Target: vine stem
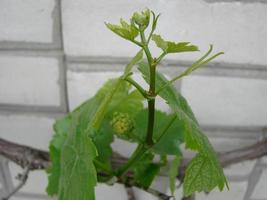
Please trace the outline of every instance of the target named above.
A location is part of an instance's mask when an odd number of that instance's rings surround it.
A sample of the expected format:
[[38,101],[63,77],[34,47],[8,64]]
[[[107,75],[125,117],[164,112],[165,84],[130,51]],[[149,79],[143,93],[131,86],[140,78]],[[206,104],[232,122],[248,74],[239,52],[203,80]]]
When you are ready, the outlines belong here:
[[144,33],[144,31],[140,31],[141,39],[143,45],[143,49],[147,57],[148,62],[150,71],[150,80],[148,96],[152,97],[147,99],[148,105],[148,122],[147,126],[146,143],[148,146],[152,146],[154,142],[153,141],[154,119],[155,121],[155,86],[156,68],[157,62],[154,62],[154,61],[150,52],[148,46]]
[[144,31],[140,31],[140,32],[142,47],[146,55],[149,66],[150,72],[150,79],[149,90],[147,94],[148,110],[148,118],[147,131],[145,144],[139,144],[129,159],[127,163],[120,168],[117,173],[117,177],[122,177],[135,163],[141,159],[143,154],[152,147],[154,143],[153,138],[154,123],[155,117],[155,83],[157,59],[153,60],[153,58],[148,47],[148,43],[145,37]]
[[126,164],[121,167],[118,171],[116,175],[118,176],[116,177],[121,177],[127,173],[128,171],[135,162],[141,159],[143,154],[147,151],[147,149],[144,144],[139,144],[132,155],[129,159]]

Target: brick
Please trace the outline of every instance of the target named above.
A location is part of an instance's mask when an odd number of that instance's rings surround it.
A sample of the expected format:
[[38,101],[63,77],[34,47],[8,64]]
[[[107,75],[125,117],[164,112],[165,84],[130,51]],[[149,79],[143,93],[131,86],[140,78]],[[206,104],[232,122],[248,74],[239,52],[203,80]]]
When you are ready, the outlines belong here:
[[30,115],[6,115],[0,114],[0,137],[10,141],[16,142],[22,144],[28,145],[40,149],[47,150],[48,148],[49,142],[52,137],[53,131],[52,126],[55,119],[46,117]]
[[[105,21],[117,23],[120,17],[129,19],[132,12],[148,7],[158,12],[162,13],[156,33],[162,33],[165,39],[173,40],[190,41],[195,44],[199,45],[201,50],[207,49],[208,45],[213,43],[218,51],[223,51],[227,54],[217,60],[238,63],[266,64],[267,51],[264,44],[267,39],[267,28],[265,25],[267,21],[266,15],[267,5],[263,4],[218,3],[210,4],[201,0],[177,1],[168,2],[168,4],[164,1],[155,2],[150,0],[142,1],[125,1],[119,0],[108,2],[102,0],[98,1],[84,1],[80,0],[74,1],[68,0],[64,0],[62,5],[63,7],[63,27],[65,50],[68,55],[85,56],[132,56],[136,51],[135,46],[117,36],[108,30],[104,24]],[[186,55],[172,56],[169,58],[190,60],[200,55],[197,53],[190,55]]]
[[134,187],[133,190],[134,190],[134,194],[137,200],[156,200],[158,199],[151,194],[139,189]]
[[267,181],[267,169],[265,169],[260,177],[260,179],[258,183],[257,183],[255,188],[252,194],[252,198],[255,199],[266,199],[267,197],[266,193],[267,187],[266,183]]
[[59,62],[57,58],[51,57],[34,57],[30,56],[10,55],[6,55],[2,54],[4,55],[0,55],[0,66],[1,64],[0,72],[0,104],[11,104],[32,105],[36,106],[40,105],[49,106],[60,106],[60,91],[59,82]]
[[264,108],[267,100],[267,81],[258,79],[248,79],[223,77],[190,76],[183,79],[182,86],[182,92],[187,99],[197,117],[202,125],[241,126],[265,126],[267,122],[267,110]]
[[53,22],[52,13],[55,6],[55,0],[45,0],[47,1],[39,0],[27,0],[23,1],[17,0],[0,0],[0,41],[9,41],[30,42],[51,43],[53,39]]
[[103,200],[110,199],[112,197],[117,197],[115,198],[119,200],[123,200],[127,199],[127,196],[126,191],[123,185],[119,184],[115,184],[111,186],[109,186],[105,184],[98,184],[95,191],[96,193],[96,199],[99,200]]
[[225,189],[223,192],[221,192],[217,189],[214,190],[207,195],[202,193],[196,195],[196,200],[215,200],[213,199],[220,200],[230,199],[233,200],[243,200],[247,187],[247,182],[230,182],[229,185],[230,190]]

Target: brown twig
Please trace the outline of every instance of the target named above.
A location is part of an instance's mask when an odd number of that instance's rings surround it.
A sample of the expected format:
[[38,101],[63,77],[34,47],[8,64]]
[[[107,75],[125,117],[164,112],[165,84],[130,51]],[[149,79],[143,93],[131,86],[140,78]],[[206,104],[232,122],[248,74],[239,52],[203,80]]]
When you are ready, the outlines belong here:
[[49,156],[48,152],[40,150],[30,147],[10,142],[0,138],[0,155],[1,155],[14,162],[23,168],[27,167],[26,166],[30,168],[30,170],[42,169],[46,169],[49,165],[50,163]]

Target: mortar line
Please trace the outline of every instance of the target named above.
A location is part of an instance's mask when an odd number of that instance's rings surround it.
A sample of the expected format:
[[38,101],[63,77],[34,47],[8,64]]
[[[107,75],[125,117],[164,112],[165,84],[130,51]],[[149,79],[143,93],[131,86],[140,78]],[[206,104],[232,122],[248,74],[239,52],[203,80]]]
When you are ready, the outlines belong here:
[[70,112],[70,108],[69,99],[68,90],[67,73],[67,66],[66,57],[64,49],[64,42],[63,25],[63,18],[62,5],[62,1],[60,0],[56,0],[58,1],[59,13],[58,17],[59,19],[59,26],[60,36],[61,46],[63,53],[62,62],[62,75],[63,80],[62,93],[63,91],[62,97],[65,101],[64,102],[65,110],[67,113]]
[[[112,64],[110,63],[119,64],[126,64],[130,61],[132,57],[123,57],[103,56],[74,56],[71,55],[67,56],[67,61],[70,63],[87,63]],[[209,67],[217,66],[219,65],[225,67],[223,68],[228,68],[233,69],[233,67],[235,68],[246,69],[244,68],[253,69],[259,69],[267,71],[267,64],[256,64],[242,63],[222,62],[210,62],[212,63],[208,63],[204,66]],[[190,66],[194,61],[195,60],[190,60],[184,61],[186,60],[180,60],[166,59],[163,64],[166,66],[167,65],[171,67],[182,66],[187,67],[185,66]]]
[[19,105],[14,105],[4,104],[0,104],[0,114],[15,115],[21,114],[38,115],[50,115],[54,117],[55,116],[61,116],[65,114],[67,113],[61,110],[60,107],[48,106],[37,106]]
[[[267,66],[263,65],[240,64],[230,63],[211,63],[206,65],[198,71],[193,72],[193,75],[204,75],[208,76],[229,77],[236,77],[250,79],[260,79],[267,80]],[[69,65],[68,70],[75,72],[92,72],[99,71],[97,72],[116,71],[121,71],[123,70],[121,65],[127,64],[130,59],[125,57],[85,57],[67,57],[67,61]],[[170,74],[177,74],[183,70],[192,63],[191,62],[177,61],[166,61],[165,67],[159,66],[160,71],[173,72]],[[91,67],[92,63],[94,65],[98,65],[98,67]]]

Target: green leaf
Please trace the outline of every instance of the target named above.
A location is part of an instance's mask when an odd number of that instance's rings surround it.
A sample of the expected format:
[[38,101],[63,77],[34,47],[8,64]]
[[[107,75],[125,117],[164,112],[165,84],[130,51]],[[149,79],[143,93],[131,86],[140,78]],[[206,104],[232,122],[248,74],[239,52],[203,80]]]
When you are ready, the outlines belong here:
[[60,165],[61,149],[66,139],[68,130],[69,128],[69,121],[70,123],[69,117],[65,117],[65,118],[56,121],[54,125],[54,130],[56,133],[53,137],[50,143],[49,147],[50,159],[52,164],[48,169],[47,171],[48,175],[48,185],[46,189],[47,193],[51,196],[52,196],[58,193],[58,189],[60,174]]
[[197,156],[193,158],[188,167],[186,170],[186,176],[185,176],[183,188],[184,188],[184,196],[188,196],[197,191],[199,192],[203,191],[207,192],[211,191],[218,182],[222,184],[223,186],[224,182],[219,178],[218,173],[218,166],[214,165],[214,163],[210,158],[209,156],[205,156],[204,154],[198,154]]
[[[212,179],[213,177],[212,186],[208,187],[212,189],[217,186],[221,191],[225,185],[228,187],[227,182],[222,169],[217,158],[216,154],[211,145],[207,137],[203,134],[191,109],[185,99],[182,95],[178,93],[172,85],[168,85],[164,90],[162,90],[159,94],[169,105],[177,116],[177,119],[183,124],[185,131],[184,133],[185,137],[185,143],[187,148],[197,151],[208,159],[210,164],[212,165],[214,170],[211,172],[206,172],[211,174]],[[168,83],[168,80],[161,74],[157,71],[156,78],[156,88],[160,88]],[[150,80],[149,79],[149,71],[147,63],[141,63],[138,68],[143,75],[146,81]],[[187,192],[184,195],[189,196],[195,190],[191,188],[184,188],[184,191],[190,191],[191,193]],[[190,173],[192,172],[191,170],[186,172],[186,177],[192,177]],[[203,185],[202,190],[206,189],[205,185]],[[185,184],[185,187],[191,186],[189,184]],[[198,164],[201,165],[200,161]],[[188,178],[184,178],[188,180]]]
[[153,163],[153,161],[154,155],[151,153],[146,153],[132,168],[134,172],[134,179],[137,184],[137,185],[141,186],[145,188],[149,188],[155,177],[159,172],[160,170],[160,165]]
[[198,51],[198,47],[194,45],[190,45],[190,42],[183,42],[177,43],[169,41],[164,41],[160,35],[153,34],[152,36],[152,40],[156,43],[156,45],[160,48],[166,53],[176,53]]
[[172,195],[173,195],[176,188],[175,184],[177,179],[178,171],[178,169],[181,163],[182,159],[182,157],[180,156],[176,156],[172,162],[170,168],[168,175],[169,175],[169,180],[170,188]]
[[155,152],[162,155],[166,154],[169,155],[174,155],[181,156],[182,154],[180,149],[180,145],[184,142],[184,129],[183,124],[179,121],[175,115],[167,115],[162,121],[158,130],[154,132],[156,133],[153,137],[156,143],[154,144],[153,148],[154,152]]
[[104,131],[107,129],[103,128],[107,126],[108,125],[103,125],[108,122],[105,122],[104,124],[104,121],[100,131],[96,134],[93,137],[93,141],[97,149],[98,155],[96,159],[103,163],[105,163],[106,167],[110,169],[111,167],[110,159],[111,159],[112,154],[112,150],[111,146],[110,146],[113,141],[113,134],[109,131]]
[[[167,115],[166,113],[156,110],[155,115],[154,129],[153,140],[156,142],[152,149],[155,153],[162,155],[181,155],[180,146],[183,141],[183,134],[184,130],[183,129],[183,125],[179,123],[176,118],[173,118],[174,115]],[[145,141],[147,125],[147,119],[148,111],[146,108],[136,115],[135,120],[135,127],[134,134],[135,134],[137,138],[144,142]]]
[[[74,122],[73,123],[74,116],[79,116],[79,123],[76,128],[78,128],[82,131],[87,131],[91,119],[92,119],[101,103],[106,96],[110,91],[116,82],[118,80],[108,80],[104,85],[97,93],[94,97],[86,101],[65,117],[63,119],[57,120],[54,126],[55,135],[54,136],[50,143],[50,155],[52,163],[51,167],[48,169],[49,181],[47,189],[47,193],[50,195],[54,195],[58,193],[59,181],[60,176],[61,172],[61,160],[62,148],[63,144],[66,140],[68,134],[69,134],[71,126]],[[98,135],[93,133],[94,137],[94,141],[99,152],[97,159],[107,166],[110,166],[110,159],[107,159],[111,156],[112,152],[110,145],[113,140],[113,136],[110,131],[106,131],[104,136],[103,130],[101,130]],[[128,97],[128,90],[131,88],[125,84],[120,84],[120,87],[116,91],[110,103],[112,105],[117,105],[117,103],[113,103],[119,101],[122,96],[121,93]],[[92,131],[90,127],[88,131]],[[102,129],[105,127],[103,124]]]
[[95,200],[94,189],[97,182],[97,175],[96,170],[94,164],[94,160],[97,155],[97,151],[95,146],[91,139],[79,126],[79,117],[72,116],[72,124],[70,132],[68,135],[67,139],[62,148],[61,165],[61,169],[59,187],[59,195],[58,193],[59,200],[71,200],[75,199],[84,200]]
[[105,23],[108,29],[109,29],[118,35],[125,39],[132,41],[137,37],[139,33],[137,28],[136,27],[132,25],[127,23],[127,22],[122,19],[120,21],[120,25],[114,25],[109,23]]

